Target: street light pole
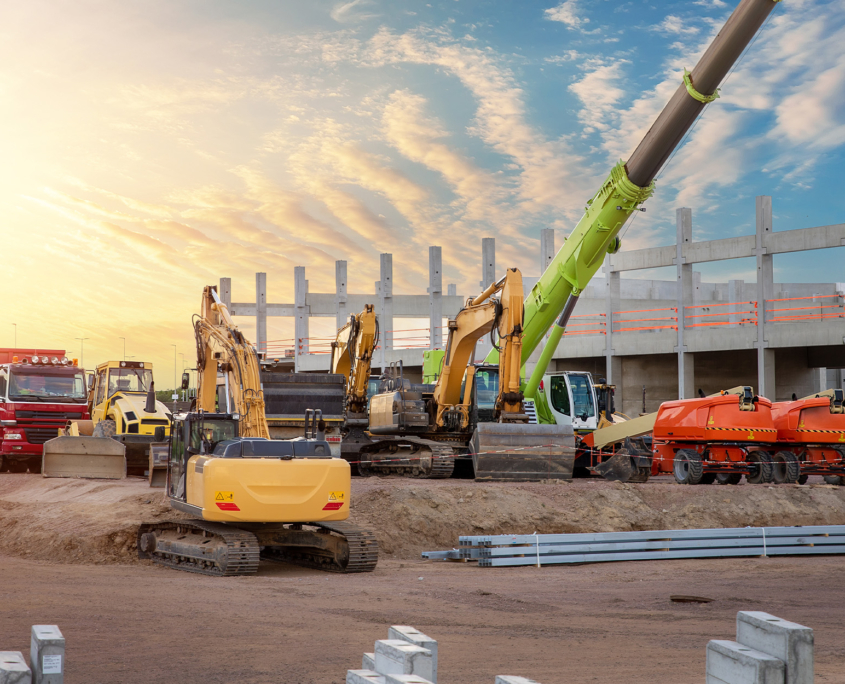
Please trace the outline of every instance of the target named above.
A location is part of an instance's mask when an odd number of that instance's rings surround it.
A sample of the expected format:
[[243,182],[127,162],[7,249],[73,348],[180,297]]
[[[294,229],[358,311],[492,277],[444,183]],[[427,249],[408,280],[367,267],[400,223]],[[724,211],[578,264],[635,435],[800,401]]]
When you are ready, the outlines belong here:
[[81,342],[81,353],[80,355],[81,367],[84,368],[84,341],[91,338],[82,337],[84,338],[73,338]]
[[176,393],[177,382],[176,377],[177,379],[177,348],[176,344],[171,344],[174,348],[174,384],[173,393]]
[[126,361],[126,338],[122,336],[118,338],[123,340],[123,360]]

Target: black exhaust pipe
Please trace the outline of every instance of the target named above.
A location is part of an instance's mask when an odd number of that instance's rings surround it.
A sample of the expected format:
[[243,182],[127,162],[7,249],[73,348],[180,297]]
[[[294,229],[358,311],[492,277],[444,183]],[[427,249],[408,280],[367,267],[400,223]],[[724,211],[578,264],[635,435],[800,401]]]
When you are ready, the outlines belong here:
[[156,397],[154,387],[154,383],[152,381],[147,395],[145,409],[144,409],[146,413],[156,413]]

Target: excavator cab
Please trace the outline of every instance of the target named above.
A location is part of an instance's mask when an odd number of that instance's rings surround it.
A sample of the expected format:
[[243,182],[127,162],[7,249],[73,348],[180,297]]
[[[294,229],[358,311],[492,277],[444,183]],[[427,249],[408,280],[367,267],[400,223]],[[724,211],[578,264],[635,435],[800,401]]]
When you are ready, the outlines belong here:
[[236,438],[239,433],[239,416],[235,414],[188,413],[174,418],[171,430],[170,455],[168,466],[167,492],[170,497],[182,501],[186,501],[186,489],[185,485],[188,461],[194,455],[211,455],[219,442]]

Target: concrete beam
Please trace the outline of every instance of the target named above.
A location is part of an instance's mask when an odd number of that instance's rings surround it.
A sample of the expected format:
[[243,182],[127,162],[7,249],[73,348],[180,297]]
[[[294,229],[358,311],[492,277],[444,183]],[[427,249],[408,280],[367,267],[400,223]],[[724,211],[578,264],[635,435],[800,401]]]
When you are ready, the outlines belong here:
[[779,659],[735,642],[720,640],[712,640],[707,644],[706,657],[706,684],[781,684],[784,680],[784,663]]
[[553,259],[556,253],[555,246],[555,232],[553,228],[541,229],[540,244],[541,242],[540,265],[540,274],[543,274]]
[[793,622],[786,621],[764,612],[756,611],[739,611],[737,615],[737,640],[740,644],[778,659],[785,664],[785,684],[812,684],[814,676],[814,637],[812,629]]
[[767,350],[768,344],[766,332],[766,300],[774,298],[773,267],[773,258],[766,248],[767,241],[772,232],[772,202],[770,196],[757,196],[755,202],[756,228],[756,246],[754,250],[757,261],[757,300],[758,322],[757,326],[758,376],[757,392],[760,396],[775,397],[774,371],[775,355],[772,349]]
[[692,240],[692,210],[688,208],[678,208],[676,212],[676,231],[677,235],[675,261],[677,273],[677,345],[675,350],[678,360],[678,399],[691,398],[695,396],[694,356],[688,352],[688,347],[686,343],[686,314],[694,312],[685,308],[694,305],[694,276],[692,263],[687,263],[683,253]]
[[26,662],[22,653],[18,651],[0,651],[0,684],[31,684],[32,673]]
[[428,289],[429,299],[429,349],[435,349],[442,347],[442,325],[443,313],[442,280],[442,251],[440,246],[429,246],[429,285]]
[[267,310],[266,273],[258,272],[256,276],[256,347],[259,353],[265,353],[267,349]]
[[232,313],[231,292],[231,278],[219,278],[218,294],[221,300],[227,307],[230,311],[230,315]]
[[487,238],[482,238],[482,278],[480,285],[482,291],[497,280],[495,260],[495,238]]
[[375,644],[375,669],[378,673],[386,675],[390,674],[397,675],[417,675],[429,680],[432,678],[432,655],[430,651],[402,640],[377,640]]
[[309,321],[310,311],[307,305],[306,301],[308,289],[308,282],[305,277],[305,267],[297,266],[294,270],[294,313],[295,357],[298,371],[298,357],[303,354],[307,354],[309,349]]
[[433,684],[437,684],[437,676],[438,646],[437,641],[429,637],[415,628],[410,626],[404,626],[396,625],[390,627],[388,631],[388,639],[395,640],[402,640],[430,651],[432,663],[432,675],[430,678]]
[[63,684],[63,675],[65,667],[65,638],[57,625],[33,625],[31,629],[31,643],[30,658],[33,674],[33,684]]
[[385,351],[393,349],[394,325],[393,277],[392,254],[382,253],[380,258],[379,306],[380,344],[383,356]]
[[347,260],[338,260],[336,263],[336,289],[335,293],[336,303],[336,326],[338,330],[344,326],[348,321],[350,312],[347,307]]

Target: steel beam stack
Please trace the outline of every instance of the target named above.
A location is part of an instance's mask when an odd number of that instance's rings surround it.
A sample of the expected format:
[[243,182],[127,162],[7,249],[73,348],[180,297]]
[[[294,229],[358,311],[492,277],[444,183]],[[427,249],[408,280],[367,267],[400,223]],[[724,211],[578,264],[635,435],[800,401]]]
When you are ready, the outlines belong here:
[[460,536],[458,550],[422,553],[424,558],[448,560],[477,560],[481,567],[544,565],[639,560],[651,560],[789,555],[818,555],[845,554],[845,525],[824,526],[668,530],[582,534],[550,534],[475,536]]

